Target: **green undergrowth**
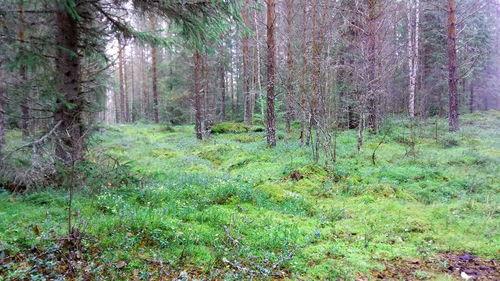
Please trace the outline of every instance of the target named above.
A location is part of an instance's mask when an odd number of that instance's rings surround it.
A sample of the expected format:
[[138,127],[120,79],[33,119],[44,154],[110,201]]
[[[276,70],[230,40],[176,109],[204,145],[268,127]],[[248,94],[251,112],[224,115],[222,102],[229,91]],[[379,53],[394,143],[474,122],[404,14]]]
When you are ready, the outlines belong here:
[[[409,124],[403,120],[393,120],[384,125],[380,135],[367,135],[361,154],[356,152],[356,131],[341,132],[337,138],[337,162],[333,165],[314,164],[310,148],[299,146],[297,131],[289,132],[275,149],[266,147],[264,133],[245,130],[231,134],[217,134],[202,143],[196,140],[191,126],[166,127],[145,124],[106,126],[101,134],[92,140],[92,150],[103,150],[114,159],[127,163],[131,173],[142,176],[140,184],[134,182],[116,187],[102,182],[98,192],[83,187],[75,196],[74,219],[80,229],[86,233],[88,246],[99,249],[85,253],[93,262],[92,268],[97,276],[120,278],[125,272],[145,279],[158,277],[147,260],[168,261],[170,270],[226,280],[267,279],[280,275],[299,280],[355,280],[361,278],[371,279],[371,273],[385,269],[382,261],[415,258],[424,260],[444,251],[467,252],[487,258],[498,259],[500,250],[498,198],[500,153],[500,114],[496,111],[463,116],[463,129],[458,133],[447,133],[445,120],[425,120],[416,126],[414,151],[410,147]],[[49,247],[52,236],[62,235],[66,231],[67,195],[61,191],[44,190],[22,195],[0,194],[0,255],[14,256],[34,248]],[[6,276],[30,276],[29,268],[20,264],[2,269]],[[119,273],[99,266],[121,264]],[[387,135],[376,151],[376,165],[372,165],[372,154],[385,134]],[[428,273],[419,273],[425,280]]]

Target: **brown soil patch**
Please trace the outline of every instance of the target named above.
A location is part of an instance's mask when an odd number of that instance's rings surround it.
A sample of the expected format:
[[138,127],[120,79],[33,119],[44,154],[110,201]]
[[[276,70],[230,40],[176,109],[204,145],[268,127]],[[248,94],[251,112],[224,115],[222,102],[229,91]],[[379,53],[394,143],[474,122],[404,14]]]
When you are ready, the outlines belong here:
[[444,253],[439,257],[443,260],[447,262],[447,266],[446,271],[460,278],[463,272],[472,279],[468,280],[483,281],[496,281],[500,280],[499,261],[497,260],[485,260],[467,253],[463,254],[449,253]]
[[381,280],[426,280],[437,274],[443,274],[452,276],[459,280],[486,281],[500,281],[499,260],[488,260],[466,253],[458,253],[446,252],[438,255],[432,259],[424,260],[413,259],[405,260],[400,260],[384,261],[385,269],[380,272],[372,272],[372,276],[376,279]]

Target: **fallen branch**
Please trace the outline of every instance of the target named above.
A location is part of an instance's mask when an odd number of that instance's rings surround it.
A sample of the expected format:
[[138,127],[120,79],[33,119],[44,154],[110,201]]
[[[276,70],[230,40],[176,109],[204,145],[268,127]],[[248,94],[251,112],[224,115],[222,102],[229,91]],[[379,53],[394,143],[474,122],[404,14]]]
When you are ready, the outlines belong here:
[[47,134],[43,136],[39,139],[29,143],[21,146],[13,150],[0,159],[3,161],[8,158],[14,153],[20,150],[25,148],[30,147],[38,146],[42,144],[55,132],[57,128],[61,125],[62,121],[59,121]]

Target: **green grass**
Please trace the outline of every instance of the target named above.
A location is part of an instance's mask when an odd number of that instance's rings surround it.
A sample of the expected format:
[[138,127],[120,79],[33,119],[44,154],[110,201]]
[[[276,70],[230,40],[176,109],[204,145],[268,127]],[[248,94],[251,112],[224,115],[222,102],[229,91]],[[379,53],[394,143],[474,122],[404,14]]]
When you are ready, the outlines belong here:
[[[155,278],[157,273],[143,259],[170,261],[173,272],[196,272],[209,278],[232,280],[270,278],[270,273],[283,272],[292,279],[311,280],[354,280],[362,275],[370,278],[370,272],[383,269],[382,261],[414,258],[425,259],[443,251],[458,251],[469,252],[487,258],[500,258],[499,213],[500,112],[486,112],[463,116],[463,129],[457,134],[446,133],[445,120],[429,120],[417,127],[416,156],[407,155],[408,148],[404,141],[409,134],[404,122],[395,120],[387,124],[388,136],[377,152],[377,167],[371,164],[371,153],[383,136],[367,136],[361,155],[356,152],[356,131],[347,131],[338,135],[337,163],[329,167],[313,164],[310,148],[299,146],[295,132],[290,133],[273,149],[266,147],[264,132],[250,132],[214,135],[204,143],[196,140],[191,126],[179,126],[172,129],[151,124],[106,126],[105,132],[93,139],[92,150],[102,150],[123,162],[128,162],[131,172],[143,178],[143,184],[101,186],[98,193],[93,195],[83,186],[76,196],[74,210],[79,226],[90,239],[84,243],[101,250],[86,253],[98,275],[119,278],[126,272],[146,278]],[[32,247],[50,247],[51,239],[66,232],[66,194],[59,191],[45,190],[23,195],[0,194],[0,249],[12,256],[27,251]],[[29,275],[28,268],[19,265],[4,271],[11,276]],[[121,273],[98,266],[126,261]],[[303,177],[298,181],[290,178],[291,172],[297,172]],[[426,278],[433,274],[419,271],[416,275]],[[8,138],[12,144],[19,137],[13,134]],[[448,280],[445,275],[438,280]]]

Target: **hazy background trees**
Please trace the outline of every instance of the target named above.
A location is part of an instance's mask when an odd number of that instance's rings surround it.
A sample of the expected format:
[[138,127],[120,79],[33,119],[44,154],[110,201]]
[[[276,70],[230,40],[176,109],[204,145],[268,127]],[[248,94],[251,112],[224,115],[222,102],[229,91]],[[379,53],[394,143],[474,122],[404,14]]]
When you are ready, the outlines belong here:
[[418,120],[432,116],[449,116],[451,131],[459,128],[459,112],[499,109],[499,4],[495,1],[450,0],[440,2],[425,0],[390,1],[386,0],[328,0],[222,1],[217,4],[201,1],[186,2],[104,1],[68,0],[61,4],[51,1],[2,0],[0,28],[2,40],[1,73],[0,143],[5,130],[20,128],[26,138],[37,139],[40,129],[58,128],[54,133],[57,158],[64,161],[81,158],[89,131],[95,121],[114,123],[143,122],[195,125],[196,136],[201,139],[206,137],[214,123],[228,120],[267,125],[270,145],[274,145],[275,122],[285,124],[285,129],[299,128],[301,144],[307,145],[325,139],[336,129],[358,129],[359,145],[362,145],[365,128],[375,134],[388,114],[402,114]]

